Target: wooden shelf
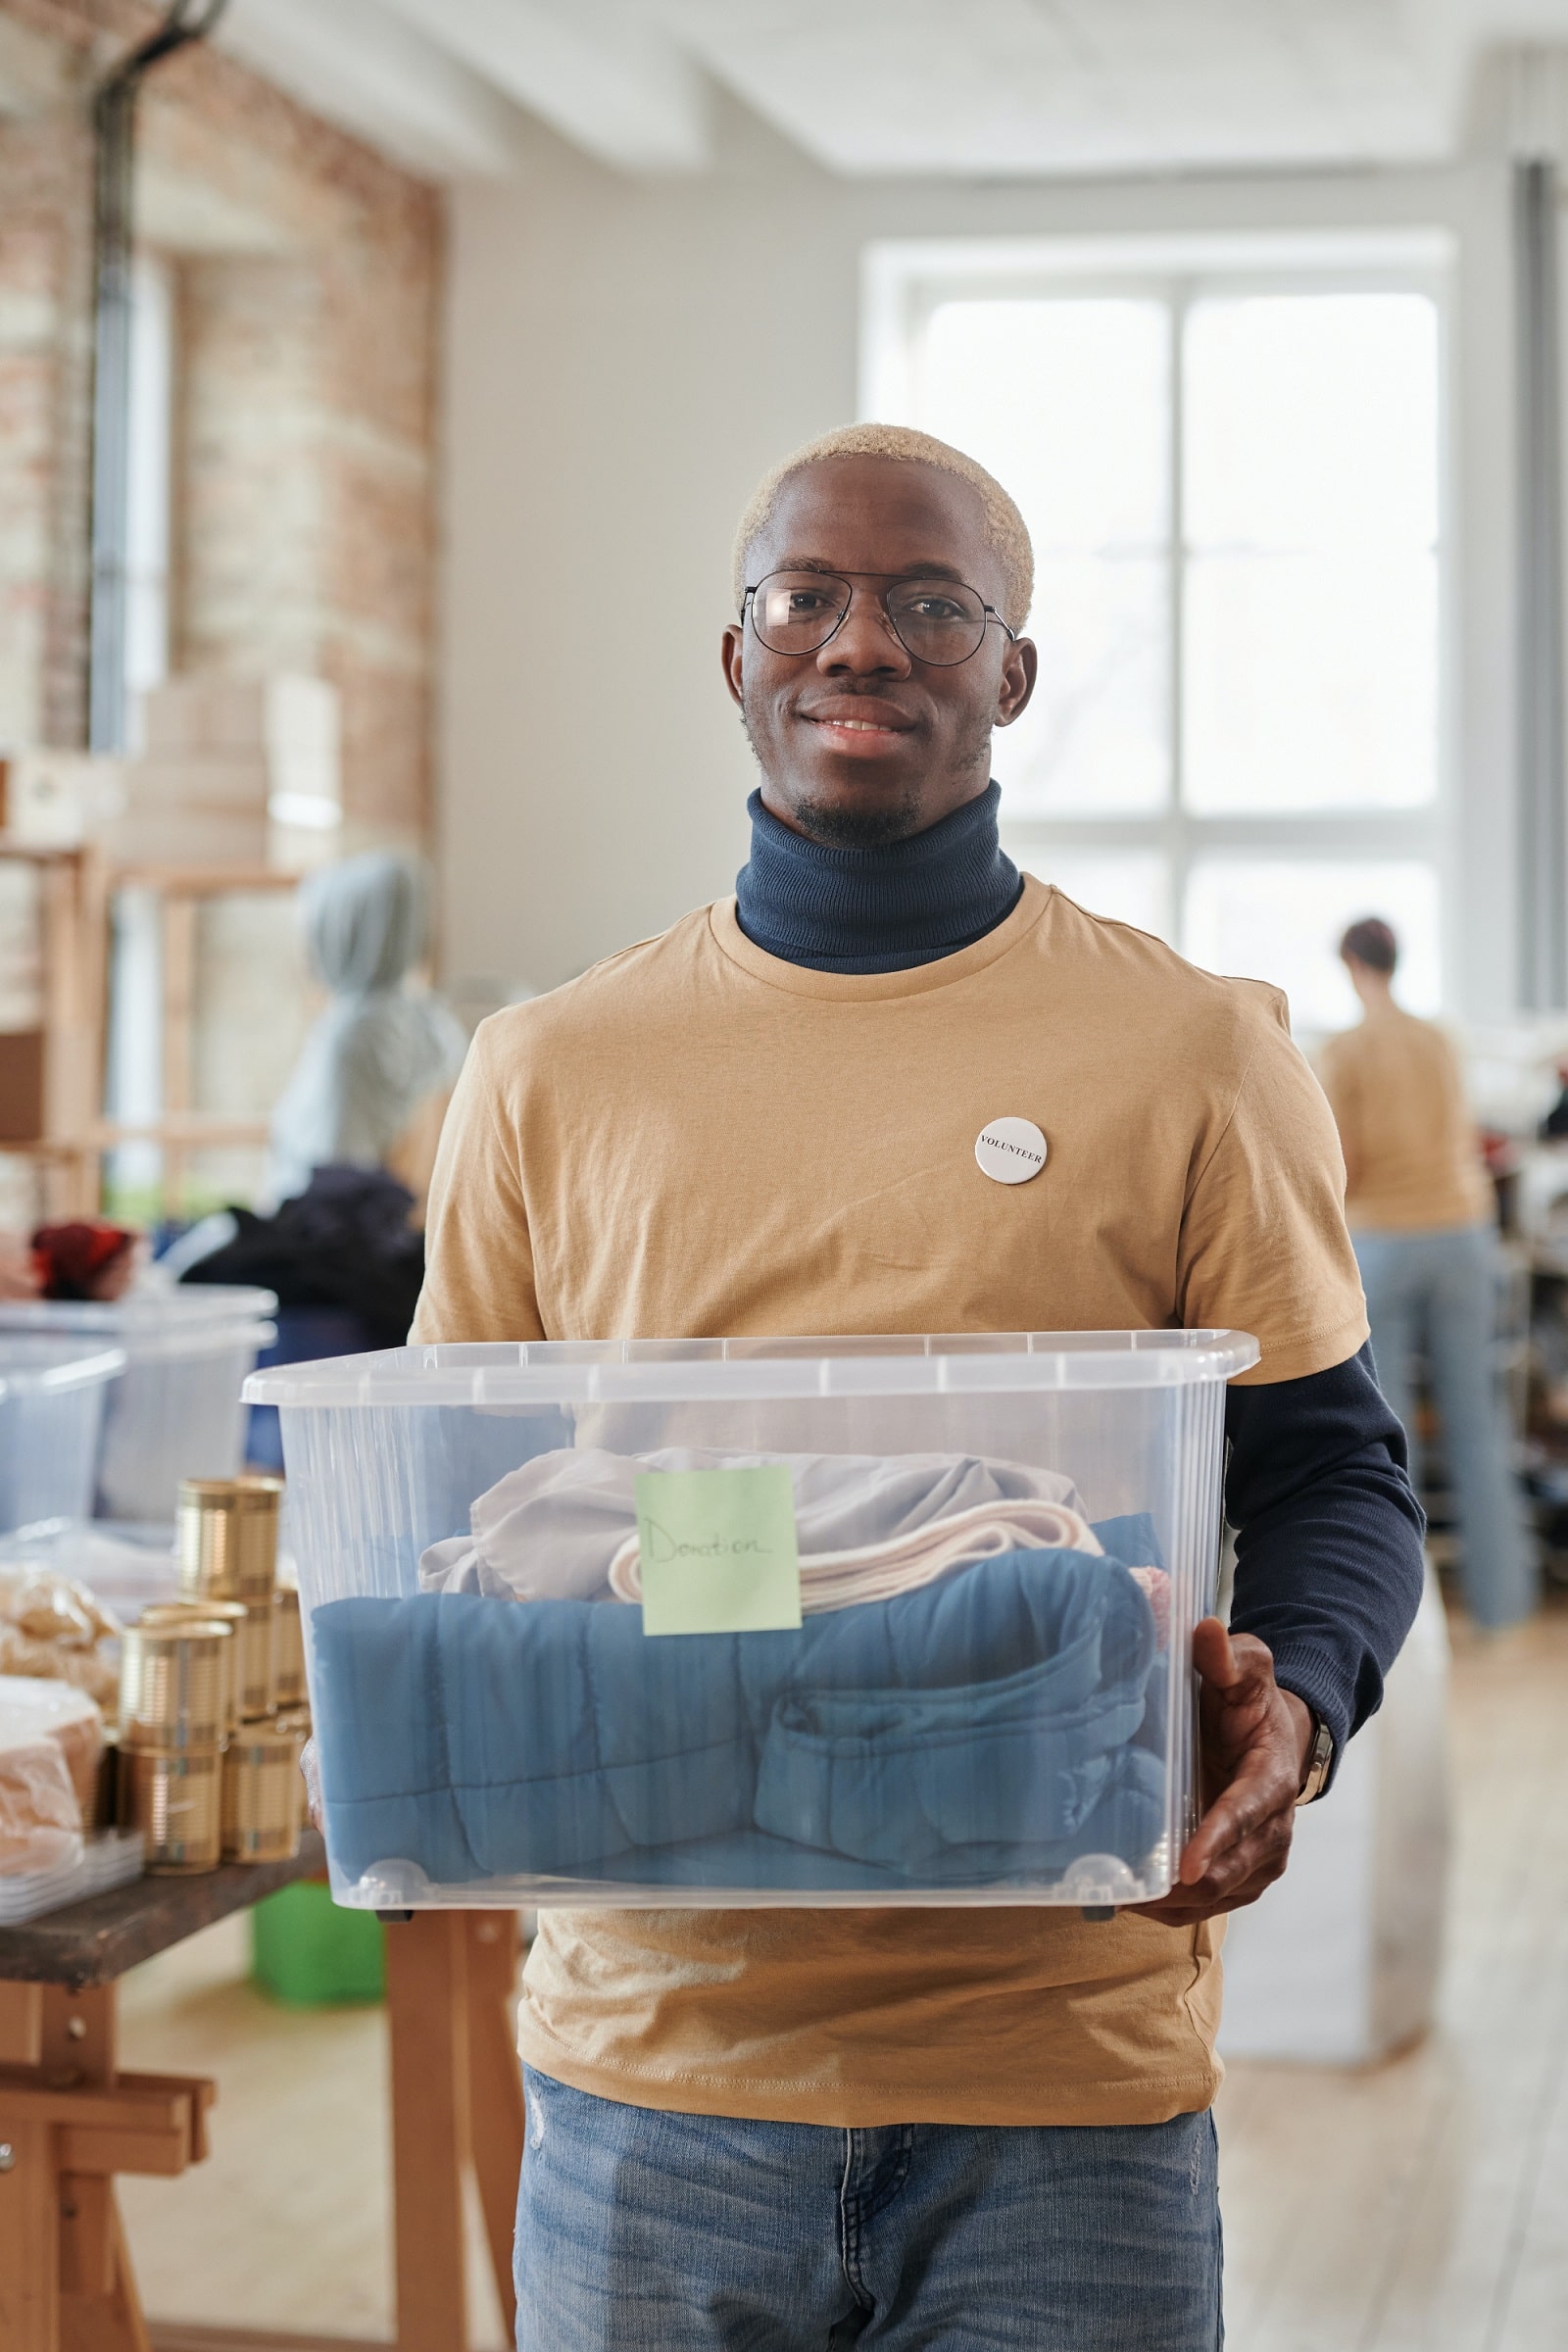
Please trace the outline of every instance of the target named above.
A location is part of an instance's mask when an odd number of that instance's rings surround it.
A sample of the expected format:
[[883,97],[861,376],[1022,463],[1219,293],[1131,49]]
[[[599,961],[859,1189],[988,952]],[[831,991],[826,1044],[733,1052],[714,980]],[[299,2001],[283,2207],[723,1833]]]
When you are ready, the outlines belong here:
[[[67,847],[30,842],[0,829],[0,858],[37,867],[44,976],[40,1064],[35,1080],[37,1133],[0,1144],[0,1152],[30,1159],[49,1172],[42,1186],[48,1214],[93,1215],[101,1202],[103,1155],[123,1144],[153,1144],[161,1152],[163,1208],[178,1210],[186,1160],[193,1152],[218,1148],[253,1149],[267,1142],[267,1122],[201,1113],[191,1105],[199,902],[224,896],[294,893],[303,876],[267,865],[109,861],[94,843]],[[102,1116],[109,976],[109,934],[115,893],[128,889],[149,890],[161,903],[163,1116],[146,1122],[112,1122]]]
[[264,866],[116,863],[110,867],[111,888],[148,888],[169,897],[189,898],[297,890],[304,877],[300,872]]

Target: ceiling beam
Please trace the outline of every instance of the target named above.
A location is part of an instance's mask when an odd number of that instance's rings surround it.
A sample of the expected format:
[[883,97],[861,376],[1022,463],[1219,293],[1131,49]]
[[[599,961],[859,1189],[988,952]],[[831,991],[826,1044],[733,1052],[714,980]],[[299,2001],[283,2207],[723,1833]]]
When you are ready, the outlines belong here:
[[645,0],[382,0],[382,5],[603,163],[625,171],[678,172],[702,170],[710,158],[707,88],[699,69],[651,18]]
[[440,178],[508,175],[516,169],[526,141],[527,125],[512,100],[449,50],[372,0],[234,0],[214,35],[215,43],[312,109],[416,172]]

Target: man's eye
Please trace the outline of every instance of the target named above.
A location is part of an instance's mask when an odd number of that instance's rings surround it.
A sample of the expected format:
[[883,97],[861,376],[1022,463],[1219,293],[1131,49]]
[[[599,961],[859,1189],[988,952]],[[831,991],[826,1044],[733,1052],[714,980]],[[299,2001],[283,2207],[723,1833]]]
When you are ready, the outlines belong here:
[[828,609],[831,601],[817,592],[802,591],[791,592],[788,602],[788,612],[790,617],[807,618],[816,617]]
[[928,594],[911,600],[906,609],[911,617],[928,622],[943,623],[964,617],[962,608],[951,599]]

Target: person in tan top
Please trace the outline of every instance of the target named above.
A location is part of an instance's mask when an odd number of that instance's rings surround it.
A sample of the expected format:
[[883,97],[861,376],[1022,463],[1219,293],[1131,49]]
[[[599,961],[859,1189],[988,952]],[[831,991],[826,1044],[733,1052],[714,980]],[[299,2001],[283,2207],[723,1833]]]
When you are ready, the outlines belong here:
[[1365,1013],[1358,1027],[1330,1040],[1320,1054],[1320,1074],[1338,1124],[1347,1167],[1347,1211],[1366,1293],[1373,1349],[1384,1394],[1414,1440],[1411,1359],[1424,1357],[1439,1409],[1461,1531],[1463,1591],[1470,1615],[1484,1628],[1498,1629],[1529,1615],[1538,1596],[1521,1494],[1509,1461],[1509,1439],[1493,1367],[1498,1268],[1492,1197],[1455,1050],[1442,1030],[1405,1012],[1393,998],[1397,940],[1386,921],[1368,916],[1347,929],[1339,951]]
[[[738,892],[480,1029],[455,1095],[432,1182],[421,1342],[1238,1326],[1260,1339],[1262,1363],[1229,1394],[1230,1511],[1240,1530],[1237,1608],[1198,1630],[1208,1805],[1167,1898],[1103,1922],[1037,1907],[543,1910],[518,2019],[530,2112],[516,2235],[519,2345],[557,2352],[747,2347],[793,2352],[873,2338],[889,2352],[972,2344],[1077,2352],[1213,2352],[1220,2330],[1213,2101],[1221,1915],[1260,1894],[1285,1866],[1295,1809],[1376,1701],[1420,1592],[1419,1527],[1397,1429],[1373,1384],[1332,1118],[1271,988],[1218,979],[1013,867],[999,846],[989,740],[1025,707],[1034,681],[1028,536],[1012,500],[975,462],[922,434],[863,425],[799,451],[766,480],[742,521],[723,672],[762,773]],[[1049,1156],[1027,1182],[992,1183],[976,1162],[975,1136],[1012,1114],[1039,1124]]]

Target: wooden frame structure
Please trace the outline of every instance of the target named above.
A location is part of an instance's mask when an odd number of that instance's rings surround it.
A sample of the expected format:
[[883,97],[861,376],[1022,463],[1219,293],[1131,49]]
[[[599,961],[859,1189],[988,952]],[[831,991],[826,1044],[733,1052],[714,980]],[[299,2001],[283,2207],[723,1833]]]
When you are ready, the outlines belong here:
[[[130,1966],[323,1865],[320,1838],[309,1833],[294,1863],[232,1867],[188,1878],[146,1879],[18,1929],[0,1930],[0,2343],[6,2352],[317,2352],[323,2339],[215,2327],[157,2328],[143,2316],[113,2187],[118,2173],[175,2177],[204,2157],[215,2087],[207,2079],[135,2075],[118,2067],[117,1981]],[[420,1911],[388,1928],[388,2014],[391,2062],[397,2352],[464,2352],[468,2342],[463,2220],[467,2177],[475,2180],[503,2314],[510,2332],[514,2317],[511,2241],[524,2132],[523,2094],[510,2009],[521,1940],[514,1911]],[[333,2352],[385,2352],[338,2341]]]
[[[29,865],[38,873],[43,1016],[35,1029],[0,1034],[0,1151],[23,1154],[43,1168],[45,1212],[55,1216],[91,1216],[100,1209],[103,1156],[122,1143],[152,1142],[163,1153],[162,1194],[166,1208],[177,1208],[188,1158],[203,1148],[264,1145],[267,1121],[208,1116],[192,1108],[198,928],[200,905],[213,898],[297,890],[299,874],[265,866],[110,864],[93,845],[51,849],[0,833],[0,858]],[[147,1123],[110,1123],[103,1114],[113,906],[118,892],[133,888],[155,893],[160,903],[162,1116]]]

